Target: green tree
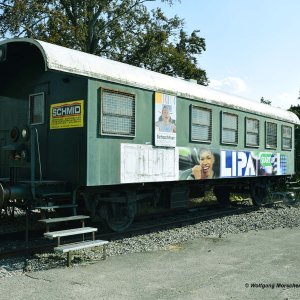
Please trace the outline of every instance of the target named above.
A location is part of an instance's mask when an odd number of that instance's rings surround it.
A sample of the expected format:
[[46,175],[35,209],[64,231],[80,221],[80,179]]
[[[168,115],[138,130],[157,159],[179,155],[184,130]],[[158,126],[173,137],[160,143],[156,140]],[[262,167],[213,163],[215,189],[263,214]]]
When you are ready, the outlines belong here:
[[[155,0],[53,0],[0,0],[0,38],[15,37],[30,37],[53,43],[127,63],[174,76],[183,77],[187,79],[195,79],[199,84],[208,85],[208,80],[205,71],[198,66],[199,55],[206,50],[205,39],[199,36],[199,31],[195,30],[190,34],[184,31],[184,20],[176,16],[168,19],[160,8],[152,10],[147,9],[146,2]],[[171,5],[180,0],[157,0],[157,2],[166,2]]]
[[[287,110],[290,111],[296,114],[299,119],[300,119],[300,108],[299,104],[297,105],[291,105],[289,109]],[[298,100],[300,100],[300,92],[299,90],[299,95],[297,99]],[[298,142],[298,146],[300,146],[299,141]]]
[[291,107],[287,110],[290,111],[296,114],[299,119],[300,119],[300,106],[299,105],[295,106],[291,105]]

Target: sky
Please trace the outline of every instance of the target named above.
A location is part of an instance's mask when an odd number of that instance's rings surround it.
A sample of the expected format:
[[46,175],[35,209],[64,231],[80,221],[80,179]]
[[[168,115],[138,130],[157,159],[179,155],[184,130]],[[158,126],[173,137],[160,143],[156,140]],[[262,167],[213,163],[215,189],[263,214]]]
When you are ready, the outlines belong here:
[[207,76],[210,81],[210,87],[226,92],[244,97],[254,101],[260,102],[261,97],[272,102],[273,106],[287,109],[292,105],[300,105],[298,98],[300,89],[300,0],[181,0],[181,3],[177,3],[170,7],[157,1],[151,3],[151,7],[160,6],[168,17],[176,15],[185,20],[185,30],[190,33],[196,29],[200,29],[200,36],[206,39],[206,51],[199,56],[199,66],[207,72]]

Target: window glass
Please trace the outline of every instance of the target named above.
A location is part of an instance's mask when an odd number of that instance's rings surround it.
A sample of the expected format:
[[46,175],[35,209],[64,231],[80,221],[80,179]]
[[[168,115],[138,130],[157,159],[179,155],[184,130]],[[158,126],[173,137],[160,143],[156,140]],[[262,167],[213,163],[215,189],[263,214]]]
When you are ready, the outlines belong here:
[[42,93],[38,94],[30,95],[29,98],[30,116],[29,115],[30,120],[30,124],[40,124],[44,123],[44,116],[45,106],[44,93]]
[[267,122],[266,125],[267,126],[266,131],[266,147],[269,148],[277,148],[277,124],[269,122]]
[[288,126],[282,126],[282,148],[286,150],[291,150],[292,148],[292,127]]
[[101,134],[135,136],[135,100],[134,95],[107,90],[103,90],[102,95],[102,101],[101,130]]
[[235,144],[239,143],[238,142],[238,117],[237,115],[223,112],[222,115],[222,143]]
[[246,146],[259,146],[259,121],[255,119],[247,118],[246,119]]
[[191,134],[191,138],[193,141],[197,141],[210,142],[212,137],[212,115],[211,110],[194,106],[192,106],[192,124],[191,128],[192,130]]

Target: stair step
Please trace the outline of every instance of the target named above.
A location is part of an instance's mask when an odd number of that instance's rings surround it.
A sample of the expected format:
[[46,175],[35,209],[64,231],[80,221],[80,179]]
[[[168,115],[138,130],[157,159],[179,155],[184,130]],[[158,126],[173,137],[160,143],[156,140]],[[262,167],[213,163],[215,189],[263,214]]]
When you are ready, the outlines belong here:
[[287,188],[289,192],[290,191],[296,191],[300,190],[300,186],[296,186],[298,187],[289,187]]
[[20,182],[30,184],[34,184],[36,186],[62,186],[62,185],[66,186],[67,184],[67,182],[66,181],[50,180],[37,180],[33,181],[23,180]]
[[90,248],[98,246],[102,246],[108,244],[108,241],[102,240],[93,240],[91,241],[86,241],[75,243],[62,245],[62,246],[55,247],[54,250],[56,252],[62,253],[66,253],[72,251],[80,250],[83,249]]
[[66,208],[74,208],[78,206],[79,205],[73,204],[66,204],[62,205],[41,206],[34,207],[34,209],[47,210],[55,209]]
[[73,194],[70,192],[59,192],[55,193],[49,193],[41,194],[37,194],[37,197],[42,198],[60,198],[69,197]]
[[44,233],[44,237],[51,239],[59,237],[62,237],[75,235],[89,233],[95,232],[99,229],[91,227],[90,227],[83,227],[79,228],[71,229],[58,231],[48,232]]
[[51,218],[38,220],[38,221],[43,223],[46,224],[56,223],[68,221],[78,220],[82,220],[90,218],[89,216],[83,215],[74,215],[76,216],[61,217],[55,218]]

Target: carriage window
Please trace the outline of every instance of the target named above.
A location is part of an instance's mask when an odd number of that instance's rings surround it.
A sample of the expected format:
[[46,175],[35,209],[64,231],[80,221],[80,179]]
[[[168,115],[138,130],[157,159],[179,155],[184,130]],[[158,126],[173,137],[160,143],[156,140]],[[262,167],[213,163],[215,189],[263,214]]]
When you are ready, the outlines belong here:
[[101,126],[100,133],[106,135],[129,136],[135,136],[135,95],[129,94],[103,89],[102,91],[101,112]]
[[259,120],[256,119],[246,118],[246,146],[252,147],[256,147],[259,146]]
[[191,135],[191,141],[211,142],[212,136],[212,111],[209,109],[201,108],[196,106],[192,106],[192,114]]
[[40,124],[44,123],[45,100],[44,94],[45,93],[41,93],[37,94],[34,94],[29,96],[29,112],[30,110],[29,117],[29,123],[33,125],[36,124]]
[[222,143],[229,144],[237,144],[238,142],[238,116],[233,114],[223,112],[222,115],[222,133],[221,140],[222,138]]
[[282,149],[287,150],[291,150],[292,148],[292,127],[288,126],[282,126]]
[[266,122],[266,148],[277,148],[277,124],[268,122]]

